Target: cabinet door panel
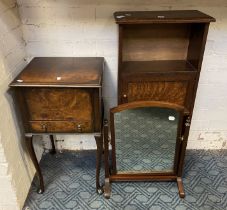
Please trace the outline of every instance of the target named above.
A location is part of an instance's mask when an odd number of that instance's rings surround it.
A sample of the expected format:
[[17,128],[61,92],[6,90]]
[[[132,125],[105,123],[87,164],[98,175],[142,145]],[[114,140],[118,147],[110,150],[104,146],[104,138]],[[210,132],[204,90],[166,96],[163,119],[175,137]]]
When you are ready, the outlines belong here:
[[159,101],[168,102],[187,107],[189,111],[191,108],[191,102],[194,85],[196,74],[193,72],[185,73],[187,72],[180,72],[176,73],[168,73],[162,74],[164,73],[142,73],[134,75],[123,75],[120,79],[120,94],[119,98],[120,103],[126,103],[136,101]]
[[163,81],[159,82],[153,81],[155,82],[132,82],[128,83],[128,102],[147,100],[162,101],[174,103],[184,106],[186,95],[188,83],[184,81],[174,82],[176,81]]

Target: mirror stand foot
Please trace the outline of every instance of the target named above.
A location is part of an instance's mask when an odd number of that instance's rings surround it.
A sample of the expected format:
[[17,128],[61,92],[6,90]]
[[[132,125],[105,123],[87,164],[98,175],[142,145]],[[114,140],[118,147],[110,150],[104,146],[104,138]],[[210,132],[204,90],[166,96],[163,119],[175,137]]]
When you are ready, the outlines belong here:
[[109,178],[105,178],[104,192],[104,197],[108,199],[110,198],[111,191],[110,188],[110,183]]
[[184,198],[185,196],[184,188],[183,185],[182,178],[181,177],[177,177],[177,182],[179,193],[180,198]]

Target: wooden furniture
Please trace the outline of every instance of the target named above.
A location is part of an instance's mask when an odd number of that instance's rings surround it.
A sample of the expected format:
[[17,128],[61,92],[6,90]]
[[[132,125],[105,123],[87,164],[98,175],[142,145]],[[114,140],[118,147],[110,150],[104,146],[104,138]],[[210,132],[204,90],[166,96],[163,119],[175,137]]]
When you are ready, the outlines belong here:
[[[144,101],[159,102],[161,107],[165,103],[171,103],[170,107],[179,106],[186,110],[188,114],[184,116],[180,126],[182,131],[178,135],[177,139],[181,138],[181,141],[176,140],[176,149],[175,156],[176,158],[174,175],[171,177],[164,172],[158,175],[149,174],[151,179],[165,180],[176,179],[179,187],[180,197],[184,197],[183,187],[181,179],[182,175],[184,159],[188,136],[190,124],[198,83],[202,62],[208,30],[210,22],[214,22],[215,19],[199,11],[194,10],[186,11],[131,11],[115,12],[114,15],[116,22],[119,26],[119,58],[118,81],[118,104],[122,104],[140,101]],[[119,176],[115,178],[117,174],[114,169],[110,181],[131,180],[147,180],[146,176],[127,176],[127,178]],[[108,198],[109,193],[105,192]],[[106,164],[108,158],[106,156]]]
[[[138,181],[159,180],[177,180],[180,197],[184,195],[183,187],[181,179],[178,175],[178,163],[180,159],[180,146],[182,141],[187,133],[189,126],[185,127],[182,124],[189,114],[188,110],[182,106],[173,103],[152,101],[134,101],[136,102],[125,103],[111,109],[110,112],[110,126],[105,119],[104,128],[104,143],[105,177],[104,196],[109,199],[110,195],[110,182],[115,181],[129,181],[134,180]],[[108,133],[109,135],[108,127],[110,127],[111,141],[112,149],[110,158]],[[174,120],[170,121],[167,119],[170,115]]]
[[32,141],[34,135],[49,134],[53,149],[55,153],[54,140],[53,134],[70,133],[95,133],[95,138],[97,146],[97,154],[96,183],[97,191],[101,193],[101,188],[99,182],[100,164],[103,144],[102,129],[103,108],[102,107],[102,74],[104,66],[104,60],[102,57],[98,58],[63,58],[57,57],[49,58],[39,57],[33,59],[27,66],[15,79],[9,86],[15,88],[16,97],[23,122],[26,142],[29,150],[30,155],[36,169],[40,185],[39,193],[44,193],[44,186],[42,174],[34,152]]

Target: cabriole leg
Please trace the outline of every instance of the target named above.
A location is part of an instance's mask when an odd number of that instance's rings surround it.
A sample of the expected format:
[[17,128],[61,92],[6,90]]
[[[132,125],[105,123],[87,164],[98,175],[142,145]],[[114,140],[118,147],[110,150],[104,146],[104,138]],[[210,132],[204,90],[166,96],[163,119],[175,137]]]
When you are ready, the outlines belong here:
[[56,151],[54,141],[54,136],[52,135],[50,135],[50,137],[52,149],[50,152],[52,154],[56,154]]
[[26,135],[25,138],[27,147],[31,158],[36,170],[37,176],[38,174],[39,182],[39,188],[37,192],[40,194],[42,194],[44,191],[44,185],[43,178],[39,164],[36,157],[33,145],[33,135]]
[[103,136],[101,133],[101,137],[99,134],[99,136],[95,136],[96,143],[97,147],[96,154],[96,192],[101,195],[102,193],[103,195],[103,189],[100,185],[100,174],[101,164],[103,149]]

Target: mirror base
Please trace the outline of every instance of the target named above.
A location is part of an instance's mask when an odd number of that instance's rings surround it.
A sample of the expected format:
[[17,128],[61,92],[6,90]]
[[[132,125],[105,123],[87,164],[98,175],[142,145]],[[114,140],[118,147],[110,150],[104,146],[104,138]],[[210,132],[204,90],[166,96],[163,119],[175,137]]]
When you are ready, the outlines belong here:
[[184,198],[185,196],[185,194],[183,185],[182,178],[181,177],[177,177],[177,183],[179,192],[179,196],[180,198]]
[[109,178],[105,178],[104,193],[104,197],[108,199],[110,198],[111,191],[110,186],[110,182]]

